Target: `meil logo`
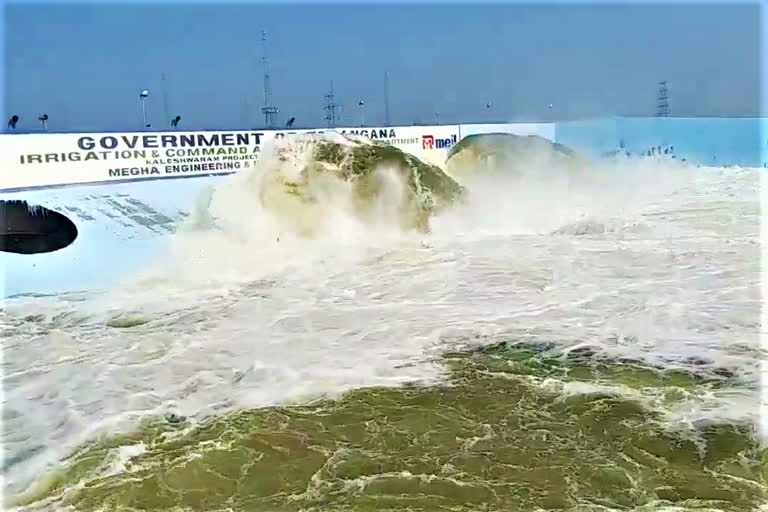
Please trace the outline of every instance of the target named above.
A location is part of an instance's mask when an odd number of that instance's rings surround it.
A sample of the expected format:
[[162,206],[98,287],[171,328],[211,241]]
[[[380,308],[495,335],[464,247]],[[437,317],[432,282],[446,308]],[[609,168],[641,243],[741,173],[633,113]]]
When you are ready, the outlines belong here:
[[437,139],[436,142],[436,147],[439,149],[449,148],[450,147],[457,143],[457,137],[458,136],[454,135],[449,138]]
[[448,138],[440,138],[436,139],[431,135],[423,135],[422,138],[422,149],[444,149],[449,148],[457,143],[457,136],[453,135]]

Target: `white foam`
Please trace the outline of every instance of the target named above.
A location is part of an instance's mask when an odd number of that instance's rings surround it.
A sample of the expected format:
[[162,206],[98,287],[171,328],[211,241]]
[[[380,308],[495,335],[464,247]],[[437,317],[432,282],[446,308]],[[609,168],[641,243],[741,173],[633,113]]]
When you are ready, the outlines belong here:
[[122,473],[126,471],[126,464],[133,458],[144,454],[147,450],[147,445],[140,443],[135,445],[121,446],[117,449],[115,458],[102,476],[103,477],[113,476]]

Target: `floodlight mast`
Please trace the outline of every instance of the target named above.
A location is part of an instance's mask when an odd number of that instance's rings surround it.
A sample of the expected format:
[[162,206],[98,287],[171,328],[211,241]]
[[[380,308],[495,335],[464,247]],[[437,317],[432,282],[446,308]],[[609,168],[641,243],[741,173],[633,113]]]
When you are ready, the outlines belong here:
[[150,127],[150,124],[147,123],[146,104],[146,99],[149,94],[149,89],[143,89],[139,95],[142,107],[142,112],[144,127]]
[[166,75],[163,71],[161,74],[162,89],[162,93],[164,116],[165,118],[163,122],[163,126],[165,126],[165,122],[169,122],[170,118],[168,102],[168,96],[166,82]]

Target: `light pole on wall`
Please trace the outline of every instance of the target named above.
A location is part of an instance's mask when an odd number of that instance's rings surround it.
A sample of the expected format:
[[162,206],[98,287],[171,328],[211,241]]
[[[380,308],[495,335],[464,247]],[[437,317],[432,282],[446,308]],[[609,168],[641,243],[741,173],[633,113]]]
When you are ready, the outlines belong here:
[[358,104],[358,105],[360,109],[360,126],[363,127],[365,126],[364,119],[364,101],[361,99]]
[[146,127],[150,127],[150,124],[147,123],[146,108],[146,98],[147,98],[149,94],[149,89],[145,89],[141,91],[139,96],[142,107],[142,111],[144,126]]

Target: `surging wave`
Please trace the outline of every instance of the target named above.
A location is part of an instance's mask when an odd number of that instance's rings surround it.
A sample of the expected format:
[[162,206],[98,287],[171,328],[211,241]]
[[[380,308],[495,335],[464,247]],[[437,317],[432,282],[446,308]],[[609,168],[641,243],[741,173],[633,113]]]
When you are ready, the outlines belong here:
[[[393,160],[374,155],[352,155],[356,143],[375,151],[390,151],[362,141],[333,134],[281,138],[267,146],[256,167],[205,193],[189,223],[176,236],[178,267],[193,268],[205,261],[209,263],[202,275],[216,275],[223,267],[240,277],[267,274],[279,268],[332,254],[341,261],[365,247],[387,248],[392,244],[452,239],[457,236],[516,235],[595,235],[607,232],[641,232],[648,229],[643,213],[652,200],[659,204],[669,200],[668,193],[690,186],[693,170],[656,162],[636,161],[609,164],[572,159],[552,159],[549,150],[538,140],[508,172],[483,167],[477,149],[470,147],[473,158],[466,159],[466,151],[458,153],[449,169],[461,185],[437,169],[417,165],[415,158],[404,156]],[[436,199],[442,200],[442,209],[429,210]],[[440,175],[436,178],[423,175],[425,168]],[[479,167],[472,172],[466,172],[473,161]],[[500,160],[514,162],[512,154]],[[321,145],[333,144],[331,152]]]
[[[429,218],[452,202],[460,193],[461,187],[441,171],[391,147],[382,147],[341,135],[329,134],[280,139],[266,146],[261,158],[252,170],[240,173],[225,184],[208,190],[200,199],[196,211],[175,237],[173,259],[176,269],[189,269],[189,277],[221,278],[228,274],[236,281],[259,278],[286,268],[332,257],[341,268],[370,249],[390,247],[400,241],[419,240],[429,228]],[[153,280],[170,272],[174,280],[182,278],[172,268],[153,269]]]

